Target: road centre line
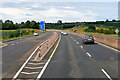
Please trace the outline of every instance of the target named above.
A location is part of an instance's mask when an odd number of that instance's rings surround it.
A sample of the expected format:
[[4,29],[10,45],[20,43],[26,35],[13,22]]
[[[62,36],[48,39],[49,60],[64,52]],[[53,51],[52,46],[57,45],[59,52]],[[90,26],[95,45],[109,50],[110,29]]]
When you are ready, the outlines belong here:
[[14,43],[10,45],[16,45]]
[[80,47],[83,48],[83,46]]
[[56,46],[48,60],[42,70],[37,77],[37,79],[35,80],[39,80],[42,76],[44,72],[52,58],[60,42],[61,38],[61,35],[59,39],[59,40]]
[[93,57],[88,53],[87,51],[87,55],[90,57]]
[[79,42],[76,43],[79,44]]
[[108,79],[109,77],[109,80],[113,80],[112,79],[104,69],[101,69],[103,73],[107,76]]

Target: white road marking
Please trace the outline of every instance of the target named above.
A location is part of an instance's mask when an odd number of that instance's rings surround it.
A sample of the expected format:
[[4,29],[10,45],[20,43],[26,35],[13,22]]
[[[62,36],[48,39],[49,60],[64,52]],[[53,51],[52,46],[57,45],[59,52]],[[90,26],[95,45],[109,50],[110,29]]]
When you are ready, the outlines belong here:
[[30,59],[32,57],[39,47],[39,45],[34,51],[25,62],[15,75],[13,78],[14,79],[18,78],[17,77],[25,66],[28,62]]
[[17,44],[19,43],[18,41]]
[[37,77],[37,79],[36,80],[40,79],[42,75],[47,67],[51,59],[48,59],[48,60],[42,70]]
[[92,56],[87,52],[87,54],[90,58]]
[[[39,46],[34,50],[34,51],[25,62],[22,66],[14,76],[13,79],[16,79],[23,69],[28,62],[37,50],[38,50]],[[41,45],[42,45],[50,39],[47,39],[47,40],[40,44]]]
[[95,41],[95,43],[97,43],[101,45],[111,49],[115,51],[120,52],[120,51],[114,48],[110,47],[106,45]]
[[80,47],[83,48],[83,46]]
[[14,43],[10,45],[16,45]]
[[26,67],[24,68],[31,69],[39,69],[44,67]]
[[76,43],[79,44],[79,42]]
[[27,64],[37,65],[44,64],[46,63],[29,63]]
[[24,72],[20,72],[23,74],[29,74],[27,75],[32,74],[38,74],[40,72],[30,72],[32,73]]
[[103,73],[107,76],[108,79],[109,77],[109,80],[113,80],[112,79],[104,69],[101,69]]
[[74,41],[76,41],[75,39]]

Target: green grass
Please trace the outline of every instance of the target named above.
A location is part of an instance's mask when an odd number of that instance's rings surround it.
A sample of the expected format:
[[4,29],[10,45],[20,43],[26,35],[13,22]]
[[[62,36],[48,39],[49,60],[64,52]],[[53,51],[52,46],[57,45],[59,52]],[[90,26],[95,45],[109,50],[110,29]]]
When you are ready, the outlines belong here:
[[5,41],[12,40],[25,37],[33,35],[34,34],[29,34],[31,35],[24,35],[20,37],[21,36],[12,38],[2,40],[0,41]]
[[0,44],[1,47],[3,45],[1,44]]
[[84,32],[84,29],[88,27],[73,27],[75,28],[65,29],[66,30],[67,30],[71,32],[73,32],[73,30],[77,30],[76,33],[82,33],[91,34],[104,36],[116,38],[120,38],[120,35],[119,37],[117,36],[111,36],[116,34],[108,34],[98,33],[88,32]]

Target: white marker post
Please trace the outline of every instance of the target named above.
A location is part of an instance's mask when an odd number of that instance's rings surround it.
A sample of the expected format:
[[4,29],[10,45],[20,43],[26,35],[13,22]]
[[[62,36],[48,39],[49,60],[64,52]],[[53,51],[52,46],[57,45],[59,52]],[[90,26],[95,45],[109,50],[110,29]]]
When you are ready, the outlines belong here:
[[115,31],[118,36],[119,31],[117,28]]

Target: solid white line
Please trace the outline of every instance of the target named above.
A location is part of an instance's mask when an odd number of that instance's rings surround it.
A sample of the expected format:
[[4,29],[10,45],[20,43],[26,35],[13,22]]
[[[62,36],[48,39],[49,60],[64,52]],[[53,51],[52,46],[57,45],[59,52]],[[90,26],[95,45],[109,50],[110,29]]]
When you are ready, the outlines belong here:
[[87,54],[90,58],[92,56],[87,52]]
[[44,67],[24,67],[27,69],[39,69]]
[[109,77],[109,80],[113,80],[112,79],[104,69],[101,69],[103,73],[107,76],[108,79]]
[[24,72],[20,72],[23,74],[36,74],[40,72],[30,72],[32,73]]
[[120,51],[114,48],[110,47],[106,45],[95,41],[97,43],[101,45],[111,49],[115,51],[120,52]]
[[51,59],[48,59],[48,60],[42,70],[39,75],[38,75],[36,80],[40,79],[42,75],[47,67]]
[[83,46],[80,47],[83,48]]
[[27,64],[37,65],[44,64],[46,63],[29,63]]
[[32,57],[39,47],[39,45],[34,51],[25,62],[15,75],[13,78],[13,79],[17,78],[17,77],[25,66],[27,64],[31,57]]

